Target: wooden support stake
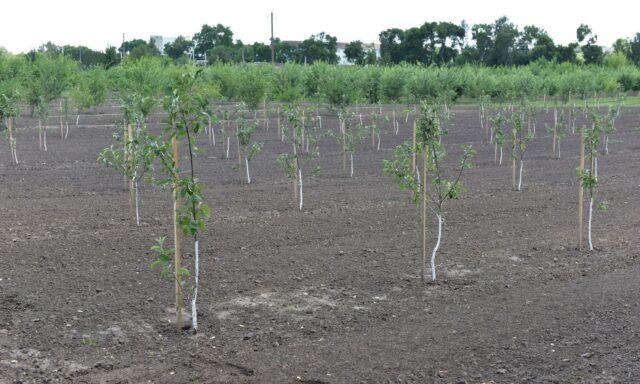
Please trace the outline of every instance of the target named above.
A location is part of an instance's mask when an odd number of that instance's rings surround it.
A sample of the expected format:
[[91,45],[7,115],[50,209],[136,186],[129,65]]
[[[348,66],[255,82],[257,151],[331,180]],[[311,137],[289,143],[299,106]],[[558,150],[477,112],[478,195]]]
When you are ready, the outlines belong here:
[[344,122],[341,122],[342,128],[342,132],[343,138],[342,142],[343,158],[343,177],[346,177],[346,165],[347,161],[346,150],[346,126]]
[[241,153],[240,147],[239,132],[239,127],[237,122],[236,125],[236,136],[238,161],[238,165],[240,180],[242,183],[243,179],[243,167]]
[[[176,180],[173,185],[173,205],[174,227],[174,264],[175,286],[176,325],[179,332],[183,327],[183,300],[182,283],[180,273],[182,257],[181,254],[181,231],[178,222],[178,211],[180,207],[180,200],[178,191],[177,180],[179,180],[179,174],[175,175]],[[179,168],[179,158],[178,143],[175,135],[172,139],[172,154],[175,168]]]
[[[582,180],[580,178],[579,182],[578,201],[578,239],[579,237],[578,247],[581,252],[583,248],[583,224],[584,220],[583,216],[584,202],[584,189],[582,184]],[[580,155],[579,166],[579,171],[581,174],[584,170],[585,162],[584,133],[584,130],[581,130],[580,135],[580,147],[579,151]]]
[[[128,179],[129,194],[130,196],[129,202],[130,208],[130,212],[135,221],[135,214],[134,201],[135,197],[134,184],[132,180]],[[130,156],[130,145],[133,140],[132,125],[128,123],[127,130],[127,136],[128,138],[126,150],[127,156]]]
[[513,190],[517,190],[516,181],[516,162],[515,153],[516,145],[515,140],[515,136],[514,134],[512,145],[512,186]]
[[415,174],[416,166],[416,154],[415,150],[416,144],[416,122],[415,119],[413,123],[412,142],[412,174],[416,175]]
[[427,239],[426,241],[427,233],[426,229],[427,225],[427,206],[428,202],[427,195],[427,175],[428,153],[428,146],[423,149],[423,159],[422,182],[422,252],[421,275],[421,279],[423,283],[425,280],[426,265],[427,255]]

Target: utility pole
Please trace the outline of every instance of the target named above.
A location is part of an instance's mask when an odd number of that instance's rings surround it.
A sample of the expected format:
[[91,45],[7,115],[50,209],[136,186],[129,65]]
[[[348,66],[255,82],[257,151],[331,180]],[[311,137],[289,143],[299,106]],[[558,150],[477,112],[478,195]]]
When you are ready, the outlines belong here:
[[273,17],[273,12],[271,12],[271,45],[271,59],[272,65],[275,65],[275,53],[274,36]]
[[123,33],[122,36],[121,54],[121,64],[123,61],[124,49],[125,37],[125,33]]

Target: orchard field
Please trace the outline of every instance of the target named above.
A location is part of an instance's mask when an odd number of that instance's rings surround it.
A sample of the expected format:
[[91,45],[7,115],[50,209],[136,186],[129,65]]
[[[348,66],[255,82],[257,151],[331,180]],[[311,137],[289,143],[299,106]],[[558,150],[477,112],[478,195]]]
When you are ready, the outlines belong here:
[[640,297],[639,230],[640,142],[638,96],[640,73],[636,67],[611,68],[563,65],[533,66],[513,69],[394,67],[343,68],[324,65],[271,67],[249,66],[178,67],[158,60],[129,61],[114,69],[77,70],[70,62],[41,55],[32,60],[0,57],[0,213],[0,383],[491,383],[640,382]]
[[[274,158],[288,147],[277,138],[273,117],[270,130],[260,129],[257,135],[265,148],[253,165],[254,180],[248,185],[240,182],[232,157],[221,160],[222,146],[202,143],[197,169],[211,202],[212,216],[202,234],[199,332],[194,335],[179,335],[171,323],[172,287],[148,267],[155,258],[148,246],[171,227],[171,196],[154,187],[142,186],[141,227],[132,224],[121,177],[96,163],[96,154],[111,142],[111,129],[93,126],[116,123],[112,108],[101,108],[62,141],[51,133],[48,152],[38,151],[36,131],[25,134],[21,165],[0,167],[3,221],[0,243],[0,361],[2,382],[72,382],[105,383],[144,382],[399,382],[632,382],[640,380],[639,343],[637,336],[639,300],[638,191],[639,170],[638,109],[628,109],[619,119],[617,132],[612,135],[610,154],[600,159],[601,189],[611,206],[595,220],[595,252],[576,251],[578,139],[568,137],[562,159],[552,158],[549,137],[542,135],[531,143],[523,192],[511,191],[511,167],[494,165],[492,147],[479,141],[476,108],[454,108],[446,144],[472,143],[478,150],[475,166],[465,175],[468,192],[450,205],[436,285],[420,283],[415,213],[407,199],[381,171],[382,160],[392,156],[391,148],[410,136],[411,122],[402,122],[397,136],[387,124],[382,130],[380,152],[362,144],[356,160],[354,178],[342,177],[340,148],[329,138],[320,141],[322,172],[307,185],[305,210],[299,211],[291,202],[291,188]],[[552,116],[540,110],[536,121],[551,123]],[[150,117],[152,127],[159,123],[158,116]]]

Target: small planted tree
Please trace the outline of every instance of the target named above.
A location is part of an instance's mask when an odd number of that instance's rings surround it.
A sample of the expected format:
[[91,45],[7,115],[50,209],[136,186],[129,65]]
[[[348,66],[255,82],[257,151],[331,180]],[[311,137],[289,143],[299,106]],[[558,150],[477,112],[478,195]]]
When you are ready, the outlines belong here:
[[503,161],[503,149],[505,144],[506,138],[504,127],[506,122],[506,118],[502,111],[498,111],[489,117],[489,121],[492,140],[494,145],[494,164],[501,166]]
[[114,133],[114,139],[116,143],[105,149],[101,152],[98,159],[101,164],[108,167],[112,167],[128,179],[133,187],[131,193],[133,193],[134,208],[136,225],[140,225],[139,194],[139,183],[143,176],[151,169],[153,158],[153,154],[150,144],[150,137],[147,131],[146,125],[142,122],[143,118],[140,114],[129,115],[133,124],[129,124]]
[[20,103],[23,96],[21,84],[21,80],[24,75],[26,66],[24,60],[18,57],[4,57],[0,56],[0,126],[6,129],[6,133],[11,159],[11,163],[16,165],[19,163],[17,155],[16,134],[15,120],[20,114]]
[[[511,120],[512,124],[511,135],[511,146],[512,168],[512,181],[514,190],[521,191],[522,189],[522,183],[524,159],[528,143],[533,140],[534,134],[532,130],[525,132],[524,130],[522,116],[518,113],[513,113]],[[516,162],[519,162],[518,180],[516,185]]]
[[252,159],[258,154],[259,154],[262,148],[262,143],[254,142],[252,139],[253,134],[257,131],[258,122],[255,118],[250,122],[242,116],[237,121],[238,125],[237,132],[237,136],[240,152],[244,160],[246,179],[247,184],[251,184],[251,180],[249,164]]
[[358,121],[354,121],[354,114],[350,112],[346,112],[340,115],[341,127],[341,132],[328,131],[329,135],[335,138],[339,145],[341,145],[343,150],[343,172],[344,170],[344,158],[348,155],[350,167],[349,177],[354,177],[354,155],[358,146],[367,135],[369,129]]
[[[291,152],[283,153],[276,158],[283,168],[287,177],[293,181],[293,193],[294,205],[297,202],[300,211],[303,207],[303,168],[313,160],[317,158],[319,154],[316,139],[307,137],[307,147],[312,140],[311,151],[308,146],[304,151],[303,128],[303,114],[302,110],[297,104],[285,109],[285,113],[290,127],[288,131],[284,126],[285,136],[290,138],[291,146]],[[314,176],[319,170],[318,166],[309,173]]]
[[107,72],[99,68],[93,68],[80,73],[78,77],[75,85],[71,92],[71,97],[75,104],[77,109],[77,113],[75,125],[77,129],[80,122],[81,114],[104,103],[106,99],[107,87]]
[[598,186],[598,178],[596,169],[598,149],[603,121],[602,117],[598,115],[596,111],[591,111],[592,129],[584,129],[582,135],[584,139],[584,151],[589,167],[585,168],[581,167],[578,171],[578,178],[581,184],[582,188],[588,192],[589,202],[588,222],[587,233],[589,246],[589,250],[593,251],[592,230],[593,215],[594,203],[596,207],[603,210],[607,208],[607,203],[603,201],[599,202],[596,201],[596,194]]
[[[384,160],[383,165],[384,173],[392,176],[401,189],[412,191],[413,201],[417,208],[422,208],[422,252],[421,279],[425,281],[425,276],[427,253],[426,237],[427,211],[429,206],[436,216],[438,229],[436,243],[431,253],[431,264],[432,280],[436,281],[436,271],[435,264],[436,256],[441,244],[444,220],[444,205],[447,200],[460,198],[462,189],[460,181],[464,170],[469,168],[471,158],[475,155],[475,151],[469,146],[464,146],[462,158],[453,178],[449,179],[444,175],[443,161],[447,153],[441,142],[441,136],[445,133],[440,129],[439,118],[439,111],[431,106],[423,103],[421,107],[416,126],[416,142],[415,147],[406,142],[396,148],[394,161]],[[412,169],[412,159],[415,152],[422,160],[422,174],[420,183]],[[430,183],[427,179],[430,174]]]
[[[209,208],[203,201],[202,183],[195,177],[194,159],[197,151],[195,137],[208,124],[202,111],[205,107],[206,99],[199,94],[197,86],[199,73],[189,69],[183,73],[177,74],[171,83],[171,92],[165,99],[164,107],[168,114],[167,125],[162,135],[154,138],[149,144],[160,165],[155,183],[171,187],[173,197],[174,235],[174,249],[164,249],[164,238],[160,238],[152,249],[157,252],[158,259],[151,266],[160,268],[163,276],[171,277],[175,284],[176,310],[176,323],[179,330],[187,327],[183,313],[185,292],[189,297],[191,304],[191,325],[194,331],[198,331],[197,302],[199,282],[199,235],[205,226],[205,221],[209,214]],[[193,237],[194,252],[193,267],[191,270],[183,264],[181,245],[181,234]],[[187,149],[187,157],[189,166],[186,177],[182,177],[182,171],[180,167],[179,144],[183,139]],[[185,290],[189,278],[192,283],[191,288]],[[170,254],[174,253],[173,266]]]
[[609,107],[608,113],[605,117],[601,123],[602,143],[602,152],[605,156],[609,154],[609,135],[615,131],[615,120],[619,117],[620,111],[619,107]]
[[546,129],[552,136],[552,148],[553,154],[557,159],[561,158],[561,143],[563,139],[568,135],[569,125],[567,121],[566,113],[562,113],[558,116],[554,116],[554,124]]

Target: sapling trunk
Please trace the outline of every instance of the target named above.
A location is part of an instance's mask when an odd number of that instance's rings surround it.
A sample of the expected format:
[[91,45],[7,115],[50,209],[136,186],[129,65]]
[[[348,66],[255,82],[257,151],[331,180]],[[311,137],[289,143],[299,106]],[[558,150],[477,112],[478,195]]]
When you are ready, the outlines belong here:
[[561,157],[561,144],[560,140],[558,140],[557,147],[557,154],[559,160]]
[[80,116],[80,114],[77,114],[75,126],[77,127],[75,128],[78,128]]
[[299,167],[298,171],[299,187],[299,210],[302,210],[303,206],[303,182],[301,169]]
[[193,330],[197,332],[198,324],[197,305],[197,301],[199,282],[199,242],[196,237],[196,239],[194,242],[194,275],[194,281],[195,285],[192,299],[191,304],[192,320],[192,324]]
[[354,172],[354,159],[353,152],[350,152],[350,176],[352,179]]
[[135,195],[135,211],[136,223],[139,227],[140,223],[139,206],[139,182],[137,179],[134,181]]
[[247,184],[250,184],[251,182],[250,174],[249,169],[249,162],[247,156],[245,156],[245,166],[246,170]]
[[441,213],[437,213],[439,214],[436,214],[438,221],[438,232],[436,244],[433,249],[431,257],[431,261],[432,279],[434,282],[436,279],[435,260],[437,252],[440,246],[442,235],[442,228],[443,222]]
[[518,186],[517,190],[520,191],[522,190],[522,183],[523,165],[523,161],[524,160],[520,159],[519,174]]
[[593,252],[592,233],[592,226],[593,206],[594,200],[593,196],[591,196],[589,201],[589,205],[588,226],[588,234],[589,250]]
[[43,128],[43,146],[45,153],[47,150],[47,130],[45,125]]
[[500,147],[499,152],[500,153],[499,158],[499,166],[502,166],[503,160],[503,147]]
[[495,143],[494,144],[494,165],[497,164],[498,160],[497,154],[498,152],[498,146],[497,142]]
[[393,109],[392,114],[393,114],[393,118],[392,120],[393,122],[394,132],[397,136],[398,133],[396,117],[396,113],[395,109]]
[[227,160],[229,157],[230,138],[231,137],[227,137],[226,144],[226,154],[225,156]]

